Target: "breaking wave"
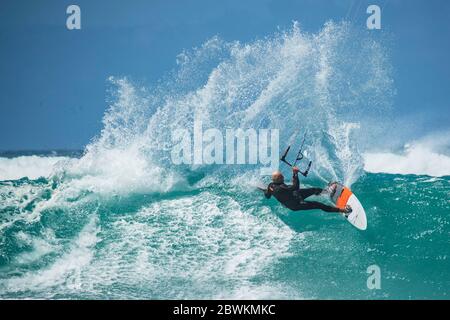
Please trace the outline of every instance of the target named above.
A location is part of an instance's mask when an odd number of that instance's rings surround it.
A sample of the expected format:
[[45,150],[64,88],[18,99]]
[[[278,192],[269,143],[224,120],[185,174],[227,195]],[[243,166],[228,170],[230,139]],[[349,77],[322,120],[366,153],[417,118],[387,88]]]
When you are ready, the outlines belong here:
[[[386,207],[372,202],[365,184],[382,188],[384,182],[370,175],[364,176],[363,154],[369,150],[372,132],[364,125],[371,122],[384,123],[391,107],[391,99],[394,93],[390,64],[383,41],[356,29],[349,24],[328,22],[318,33],[304,33],[296,22],[292,28],[249,43],[230,42],[214,37],[199,47],[182,53],[177,58],[178,68],[153,87],[142,86],[126,78],[111,78],[110,101],[103,119],[103,129],[86,148],[80,158],[62,159],[50,158],[2,159],[2,180],[0,185],[0,298],[288,298],[329,297],[328,276],[339,274],[346,268],[353,268],[364,285],[365,269],[373,260],[389,254],[389,249],[363,237],[338,217],[318,214],[290,215],[276,203],[262,201],[251,185],[265,181],[259,174],[258,165],[173,165],[171,161],[172,133],[179,128],[193,129],[194,120],[201,120],[205,128],[279,129],[281,143],[297,148],[303,133],[307,132],[305,147],[313,164],[311,178],[305,182],[321,186],[331,180],[339,180],[354,187],[368,211],[370,225],[377,229]],[[345,273],[340,279],[343,297],[369,297],[373,294],[357,288],[355,274]],[[446,231],[447,218],[441,218],[442,227],[434,234],[440,244]],[[447,185],[444,179],[436,189],[444,195]],[[431,228],[438,217],[431,215],[426,228]],[[399,235],[400,242],[412,235],[408,233]],[[394,268],[389,275],[396,276],[402,271]],[[385,197],[392,203],[395,191]],[[437,201],[436,209],[446,205]],[[414,235],[424,231],[416,228]]]

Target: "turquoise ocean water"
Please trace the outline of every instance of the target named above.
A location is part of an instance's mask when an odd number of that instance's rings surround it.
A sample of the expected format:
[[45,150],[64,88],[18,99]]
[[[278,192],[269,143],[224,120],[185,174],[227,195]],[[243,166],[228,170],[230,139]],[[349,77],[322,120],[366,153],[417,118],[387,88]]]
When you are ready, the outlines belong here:
[[[378,170],[385,162],[367,168],[367,162],[383,158],[372,150],[375,140],[387,133],[392,124],[389,114],[395,89],[389,57],[383,38],[375,40],[345,24],[328,23],[316,34],[303,33],[295,23],[292,28],[249,43],[228,42],[215,38],[177,57],[178,67],[155,87],[149,88],[125,78],[111,78],[111,98],[103,119],[103,128],[83,151],[27,152],[4,152],[0,156],[0,298],[107,299],[218,299],[223,298],[310,299],[416,299],[429,298],[448,299],[450,288],[449,236],[450,178],[446,173],[447,156],[440,156],[442,174],[404,173],[413,167]],[[325,186],[328,181],[339,180],[350,186],[367,210],[368,230],[363,232],[354,228],[340,216],[317,211],[289,212],[273,199],[267,200],[253,186],[268,182],[268,177],[259,176],[259,165],[175,165],[171,163],[172,132],[180,128],[192,129],[194,118],[202,120],[205,128],[260,128],[279,129],[281,143],[297,143],[303,131],[309,132],[305,147],[314,163],[310,177],[300,180],[303,186]],[[381,289],[371,290],[367,287],[368,267],[377,264],[381,273]],[[280,166],[288,176],[287,168]]]

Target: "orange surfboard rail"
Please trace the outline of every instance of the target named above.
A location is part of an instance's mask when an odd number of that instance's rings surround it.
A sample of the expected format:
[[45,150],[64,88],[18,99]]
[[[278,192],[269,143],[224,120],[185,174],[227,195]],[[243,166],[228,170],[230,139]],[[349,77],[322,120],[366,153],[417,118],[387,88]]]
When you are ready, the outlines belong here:
[[341,209],[345,208],[345,207],[347,204],[348,200],[353,193],[352,194],[351,190],[345,187],[342,192],[338,199],[337,198],[336,206]]

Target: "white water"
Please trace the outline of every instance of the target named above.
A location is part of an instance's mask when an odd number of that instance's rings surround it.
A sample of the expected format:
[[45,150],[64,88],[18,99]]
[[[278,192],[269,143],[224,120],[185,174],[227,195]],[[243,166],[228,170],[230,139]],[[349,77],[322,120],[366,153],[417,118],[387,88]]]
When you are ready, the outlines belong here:
[[47,177],[51,174],[56,163],[63,160],[67,160],[69,158],[61,157],[52,157],[30,156],[20,156],[22,157],[10,158],[0,158],[0,180],[14,180],[26,177],[30,179],[36,179],[40,177]]
[[[302,33],[296,22],[292,29],[252,43],[225,42],[215,37],[198,48],[178,56],[179,69],[173,77],[156,88],[148,89],[135,85],[127,79],[110,79],[117,88],[115,98],[104,118],[104,128],[96,141],[89,146],[86,154],[75,167],[70,169],[70,174],[81,175],[85,172],[113,180],[127,188],[151,192],[151,186],[142,185],[142,181],[151,179],[158,184],[169,181],[162,189],[167,191],[179,182],[175,178],[180,167],[174,166],[166,167],[171,163],[170,152],[173,146],[172,135],[178,129],[192,130],[194,120],[202,120],[204,129],[213,128],[220,130],[228,128],[279,129],[281,143],[293,143],[293,150],[297,147],[304,132],[308,133],[306,147],[314,163],[312,173],[325,181],[340,180],[350,185],[362,174],[363,162],[358,145],[357,136],[363,134],[358,123],[368,119],[374,120],[389,108],[392,83],[389,64],[383,47],[366,34],[356,30],[347,24],[327,23],[321,31],[315,34]],[[231,168],[246,171],[244,166]]]
[[395,153],[387,151],[383,152],[368,152],[364,154],[364,169],[369,172],[378,173],[405,174],[428,175],[437,177],[450,175],[450,132],[440,132],[428,135],[418,140],[409,143],[404,146],[404,151]]

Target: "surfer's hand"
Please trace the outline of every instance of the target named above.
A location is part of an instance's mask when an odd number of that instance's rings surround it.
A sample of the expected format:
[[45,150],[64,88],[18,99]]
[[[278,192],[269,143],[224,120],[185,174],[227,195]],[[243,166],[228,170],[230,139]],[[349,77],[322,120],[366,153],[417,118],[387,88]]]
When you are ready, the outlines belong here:
[[299,171],[298,167],[294,166],[293,168],[292,166],[292,169],[294,173],[298,173]]

